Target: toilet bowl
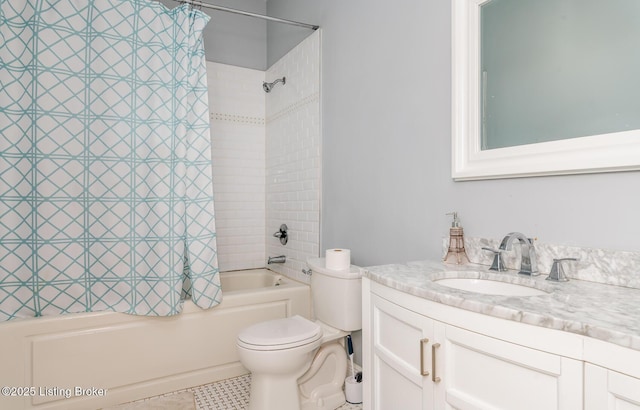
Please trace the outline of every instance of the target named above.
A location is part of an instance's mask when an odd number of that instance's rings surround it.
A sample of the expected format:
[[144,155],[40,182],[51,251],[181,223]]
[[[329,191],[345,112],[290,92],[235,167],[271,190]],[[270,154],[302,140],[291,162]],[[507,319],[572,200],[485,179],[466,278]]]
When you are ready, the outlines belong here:
[[294,316],[289,318],[266,321],[245,328],[237,336],[237,347],[240,360],[243,364],[252,374],[250,397],[250,410],[278,409],[287,410],[298,410],[300,404],[297,379],[304,374],[311,365],[312,359],[321,343],[322,335],[322,330],[319,325],[299,316]]
[[317,258],[307,261],[312,273],[311,284],[313,303],[317,318],[316,322],[297,316],[258,323],[244,329],[238,334],[237,345],[240,361],[252,373],[249,410],[332,410],[345,403],[343,385],[347,370],[347,360],[343,340],[350,331],[361,329],[361,269],[354,266],[344,271],[326,270],[324,258]]
[[323,331],[322,344],[315,354],[310,367],[305,374],[298,379],[298,384],[301,410],[333,410],[346,402],[343,387],[345,376],[347,372],[347,357],[344,343],[344,339],[349,333],[331,327],[321,322],[316,321],[321,327]]

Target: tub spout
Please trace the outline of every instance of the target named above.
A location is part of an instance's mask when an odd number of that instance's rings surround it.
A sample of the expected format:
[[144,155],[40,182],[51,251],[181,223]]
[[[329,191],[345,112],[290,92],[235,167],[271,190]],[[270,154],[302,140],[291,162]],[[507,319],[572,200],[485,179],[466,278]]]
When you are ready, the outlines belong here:
[[267,264],[278,263],[285,263],[286,259],[286,257],[285,255],[281,255],[279,256],[270,257],[269,256]]

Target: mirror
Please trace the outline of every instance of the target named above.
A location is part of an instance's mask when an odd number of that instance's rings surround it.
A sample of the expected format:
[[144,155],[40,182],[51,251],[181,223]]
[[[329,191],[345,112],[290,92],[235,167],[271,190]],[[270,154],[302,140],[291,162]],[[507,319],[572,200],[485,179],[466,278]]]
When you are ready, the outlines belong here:
[[452,66],[453,94],[453,158],[452,177],[457,180],[500,178],[577,173],[619,171],[640,169],[640,63],[640,3],[635,0],[541,0],[532,1],[510,0],[452,0],[453,30]]

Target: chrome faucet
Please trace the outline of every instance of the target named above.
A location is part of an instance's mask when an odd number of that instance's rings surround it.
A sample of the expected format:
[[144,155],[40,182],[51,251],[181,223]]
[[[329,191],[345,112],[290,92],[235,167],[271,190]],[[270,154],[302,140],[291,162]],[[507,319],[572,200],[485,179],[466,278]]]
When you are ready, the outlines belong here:
[[281,255],[279,256],[270,257],[269,256],[267,264],[278,263],[285,263],[286,261],[286,257],[285,255]]
[[504,237],[499,247],[499,250],[511,250],[512,248],[513,241],[517,239],[521,245],[521,264],[519,273],[524,275],[535,276],[539,275],[537,268],[537,263],[535,250],[533,242],[533,239],[527,237],[521,233],[517,232],[511,232]]

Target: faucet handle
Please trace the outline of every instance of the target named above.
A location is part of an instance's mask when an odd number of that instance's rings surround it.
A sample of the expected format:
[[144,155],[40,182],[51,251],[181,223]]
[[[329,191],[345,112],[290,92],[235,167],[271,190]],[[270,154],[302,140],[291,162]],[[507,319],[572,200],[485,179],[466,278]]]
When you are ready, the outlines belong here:
[[562,264],[563,261],[577,261],[579,258],[557,258],[559,259],[554,258],[550,273],[546,280],[554,281],[559,282],[564,282],[569,281],[565,274]]
[[288,241],[288,228],[286,224],[281,224],[281,225],[278,231],[273,234],[273,237],[279,238],[280,241],[282,245],[286,245]]
[[501,254],[505,251],[502,249],[497,249],[486,247],[482,247],[483,250],[489,251],[494,253],[494,258],[491,266],[488,270],[499,271],[505,271],[508,269],[504,266],[504,262]]

